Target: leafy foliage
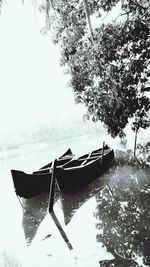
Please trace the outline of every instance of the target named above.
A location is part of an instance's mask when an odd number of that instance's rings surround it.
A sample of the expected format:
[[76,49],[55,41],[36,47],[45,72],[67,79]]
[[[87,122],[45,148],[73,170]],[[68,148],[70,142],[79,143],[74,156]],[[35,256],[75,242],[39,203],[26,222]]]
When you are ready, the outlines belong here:
[[[150,5],[147,1],[138,1],[126,0],[122,1],[122,16],[123,20],[117,23],[118,17],[115,22],[106,24],[100,24],[98,28],[93,28],[93,37],[89,34],[86,21],[86,14],[83,1],[74,0],[64,1],[56,1],[50,12],[51,26],[53,37],[53,41],[60,44],[61,50],[61,64],[66,66],[70,75],[70,85],[74,91],[76,102],[81,102],[86,105],[88,116],[92,117],[93,121],[101,120],[107,128],[109,133],[114,137],[118,135],[124,136],[124,129],[130,118],[134,118],[132,127],[133,131],[139,129],[140,127],[145,128],[150,125],[149,113],[150,107],[150,101],[148,95],[150,88],[150,21],[149,17]],[[92,0],[87,2],[89,14],[92,16],[101,16],[102,11],[111,11],[119,1],[115,0],[108,1],[106,0]]]

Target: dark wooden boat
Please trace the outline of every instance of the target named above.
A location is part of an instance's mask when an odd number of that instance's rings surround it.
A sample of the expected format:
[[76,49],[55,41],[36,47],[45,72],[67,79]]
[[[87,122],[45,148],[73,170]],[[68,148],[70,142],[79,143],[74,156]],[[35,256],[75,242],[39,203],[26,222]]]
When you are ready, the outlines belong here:
[[106,154],[107,150],[109,152],[110,151],[110,147],[106,144],[105,143],[104,147],[94,150],[92,152],[85,154],[78,158],[79,159],[85,159],[89,157],[89,156],[92,157],[96,157],[101,156],[104,151]]
[[[73,160],[74,155],[71,150],[72,149],[68,149],[64,154],[57,159],[57,166],[61,166],[65,164],[71,160],[72,158]],[[42,174],[46,173],[50,173],[48,172],[50,171],[52,166],[52,162],[49,163],[43,166],[38,170],[33,172],[33,174],[38,174],[42,173]]]
[[[52,174],[51,165],[52,167],[52,162],[51,162],[46,165],[45,165],[37,171],[34,172],[30,174],[24,172],[19,170],[11,170],[14,186],[16,193],[19,196],[28,199],[44,192],[49,191],[51,178]],[[68,149],[57,161],[57,166],[61,166],[72,159],[74,156],[72,153],[71,149]]]
[[69,192],[74,191],[88,183],[97,178],[107,169],[108,169],[114,157],[114,151],[107,146],[109,145],[105,145],[103,148],[95,150],[88,154],[83,155],[83,156],[69,162],[62,166],[58,166],[56,170],[56,179],[59,187],[61,191],[65,192]]

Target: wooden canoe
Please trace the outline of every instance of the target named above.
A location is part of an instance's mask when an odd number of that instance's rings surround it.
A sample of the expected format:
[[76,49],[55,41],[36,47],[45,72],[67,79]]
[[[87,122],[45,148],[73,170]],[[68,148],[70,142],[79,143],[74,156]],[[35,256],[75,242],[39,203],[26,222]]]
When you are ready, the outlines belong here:
[[[30,174],[19,170],[11,170],[15,191],[18,196],[28,199],[44,192],[49,191],[52,173],[51,169],[52,163],[51,161],[50,163],[45,165],[37,171],[34,172]],[[58,157],[57,164],[59,166],[61,166],[72,159],[74,155],[72,153],[71,149],[68,149],[59,159]]]
[[88,183],[97,178],[107,169],[108,169],[114,157],[114,151],[111,149],[106,145],[104,148],[103,153],[103,159],[102,156],[102,149],[95,150],[88,154],[86,154],[79,158],[74,160],[74,159],[62,166],[58,166],[56,170],[56,178],[60,191],[67,192],[69,192],[74,191]]
[[[61,166],[65,164],[71,160],[72,158],[73,160],[74,155],[71,150],[70,147],[64,154],[57,159],[57,166]],[[38,170],[33,172],[33,174],[40,174],[49,173],[49,170],[50,172],[52,166],[52,162],[49,163],[43,166]]]

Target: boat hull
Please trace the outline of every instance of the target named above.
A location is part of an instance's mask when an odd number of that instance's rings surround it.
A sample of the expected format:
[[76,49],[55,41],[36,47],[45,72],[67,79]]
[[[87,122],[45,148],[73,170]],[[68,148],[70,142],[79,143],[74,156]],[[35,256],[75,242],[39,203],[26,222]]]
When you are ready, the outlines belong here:
[[12,174],[15,191],[18,196],[28,199],[45,192],[48,192],[49,190],[51,178],[51,173],[29,174],[26,173],[22,171],[16,170],[11,170],[11,174]]
[[[23,197],[27,199],[31,198],[45,192],[48,192],[50,188],[50,184],[51,180],[52,172],[50,168],[52,165],[52,161],[48,164],[43,166],[43,167],[36,171],[30,174],[24,172],[19,170],[11,170],[15,191],[18,196]],[[72,151],[69,148],[57,161],[57,166],[61,166],[66,163],[70,161],[73,157]]]
[[[107,154],[103,156],[103,161],[101,156],[99,156],[95,158],[91,158],[87,159],[87,165],[83,166],[82,165],[78,167],[78,166],[68,168],[66,167],[65,169],[65,165],[62,167],[58,167],[56,170],[56,177],[58,185],[61,191],[65,192],[69,192],[77,190],[77,189],[82,187],[86,184],[99,177],[105,171],[109,168],[112,161],[114,157],[114,151],[112,150],[107,153]],[[72,160],[72,165],[74,161],[75,165],[76,165],[76,161]]]

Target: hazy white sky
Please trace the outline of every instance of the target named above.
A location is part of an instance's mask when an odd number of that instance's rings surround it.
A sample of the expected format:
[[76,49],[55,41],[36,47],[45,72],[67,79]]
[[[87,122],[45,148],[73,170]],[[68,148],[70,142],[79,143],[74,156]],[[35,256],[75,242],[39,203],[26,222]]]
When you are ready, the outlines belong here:
[[22,7],[21,0],[8,0],[4,6],[0,18],[0,131],[10,130],[30,125],[30,124],[40,122],[54,118],[68,116],[75,116],[83,109],[74,104],[73,94],[70,88],[67,88],[67,78],[63,73],[62,69],[59,65],[59,54],[56,48],[51,44],[50,36],[40,34],[41,24],[41,17],[40,12],[34,10],[30,0],[25,0],[26,4]]

